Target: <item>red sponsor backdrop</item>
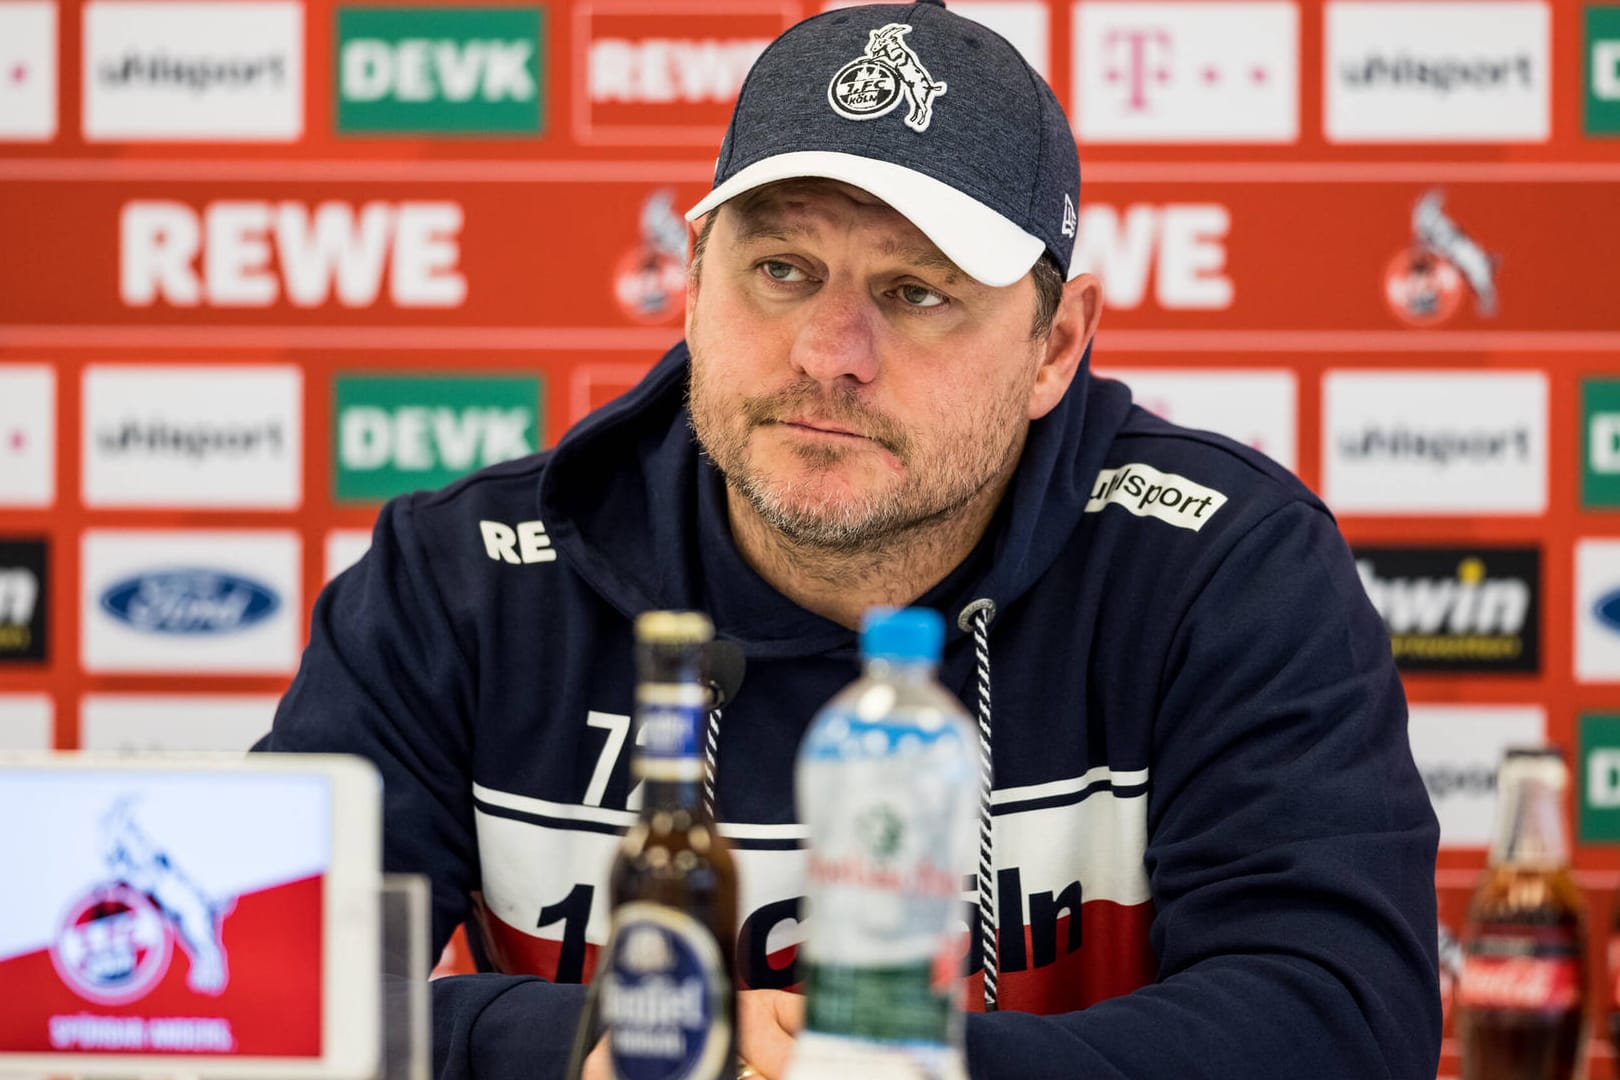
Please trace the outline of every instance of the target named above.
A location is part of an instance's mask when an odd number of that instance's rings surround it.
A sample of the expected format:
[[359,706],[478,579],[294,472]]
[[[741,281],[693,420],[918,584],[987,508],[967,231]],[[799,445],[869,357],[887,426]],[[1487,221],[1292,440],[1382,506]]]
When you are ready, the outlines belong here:
[[[645,220],[650,204],[685,209],[704,189],[748,47],[822,6],[812,0],[547,0],[538,70],[544,93],[538,132],[398,136],[337,130],[337,6],[329,0],[304,2],[303,132],[292,143],[88,141],[83,137],[83,3],[57,2],[57,134],[41,142],[0,142],[0,363],[47,363],[57,371],[55,501],[47,507],[0,507],[0,534],[50,540],[48,660],[0,666],[0,690],[47,694],[54,704],[56,746],[78,746],[81,700],[88,692],[279,692],[284,676],[88,675],[80,660],[80,535],[89,527],[293,527],[303,539],[305,615],[323,580],[322,544],[331,528],[367,528],[376,508],[333,502],[333,378],[341,373],[518,372],[542,375],[545,442],[630,385],[678,334],[681,305]],[[1329,369],[1544,370],[1549,386],[1547,510],[1531,516],[1341,516],[1352,543],[1540,546],[1542,664],[1535,675],[1409,676],[1410,699],[1435,704],[1538,704],[1546,710],[1548,739],[1574,748],[1581,712],[1620,711],[1620,690],[1575,680],[1573,548],[1576,537],[1620,535],[1614,514],[1580,508],[1580,379],[1620,373],[1620,326],[1613,238],[1620,234],[1620,143],[1583,132],[1583,3],[1550,0],[1550,138],[1540,143],[1333,145],[1322,133],[1324,3],[1298,4],[1299,136],[1287,144],[1231,145],[1209,142],[1082,145],[1081,257],[1104,277],[1109,303],[1096,351],[1104,366],[1290,369],[1297,374],[1298,472],[1313,487],[1322,481],[1322,374]],[[303,368],[303,503],[293,511],[91,510],[81,501],[82,371],[88,363],[296,363]],[[1455,282],[1441,289],[1442,317],[1420,326],[1391,306],[1390,288],[1410,287],[1414,207],[1429,193],[1492,258],[1495,310]],[[1043,26],[1048,77],[1072,112],[1075,10],[1068,0],[1003,1],[1008,14]],[[1585,843],[1576,854],[1595,927],[1607,925],[1620,864],[1616,847]],[[1443,850],[1439,883],[1444,922],[1457,930],[1482,849]],[[346,271],[313,257],[322,224],[357,241]],[[1601,932],[1589,950],[1595,1021],[1611,997]],[[1592,1076],[1613,1076],[1607,1042],[1594,1040]],[[1451,1042],[1441,1074],[1456,1073]]]

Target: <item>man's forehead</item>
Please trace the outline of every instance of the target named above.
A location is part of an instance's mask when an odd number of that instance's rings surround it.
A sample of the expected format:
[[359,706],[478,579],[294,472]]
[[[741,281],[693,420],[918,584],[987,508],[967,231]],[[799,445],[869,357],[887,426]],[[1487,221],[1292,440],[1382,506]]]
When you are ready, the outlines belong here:
[[883,200],[865,190],[843,182],[819,178],[796,178],[768,184],[731,200],[719,208],[733,215],[738,244],[763,239],[813,238],[826,218],[853,210],[863,216],[879,217],[893,226],[893,232],[876,245],[881,254],[903,258],[918,265],[938,269],[954,276],[964,274],[917,226]]

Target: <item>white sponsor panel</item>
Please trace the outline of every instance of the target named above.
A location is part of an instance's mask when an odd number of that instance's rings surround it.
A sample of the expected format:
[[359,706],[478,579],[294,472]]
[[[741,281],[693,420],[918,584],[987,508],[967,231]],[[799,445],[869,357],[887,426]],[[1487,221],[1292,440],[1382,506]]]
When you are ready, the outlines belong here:
[[81,645],[84,668],[93,672],[160,672],[291,673],[296,665],[304,621],[300,585],[301,547],[297,534],[288,530],[89,530],[83,537],[81,551]]
[[84,503],[92,507],[172,506],[179,507],[296,509],[302,502],[302,371],[294,365],[211,366],[94,364],[85,368],[83,390],[82,460]]
[[0,363],[0,506],[48,506],[55,500],[56,438],[56,375],[48,364]]
[[43,694],[0,694],[0,750],[37,750],[50,749],[54,744],[54,704],[50,696]]
[[1587,538],[1577,541],[1575,553],[1575,671],[1577,679],[1582,682],[1620,682],[1620,540]]
[[245,751],[269,731],[279,699],[277,695],[198,695],[88,694],[82,701],[80,715],[80,747],[87,750],[132,751]]
[[[1006,39],[1042,77],[1050,80],[1049,12],[1045,0],[953,0],[948,4],[950,12],[983,24]],[[832,0],[823,4],[823,11],[862,5],[868,0]],[[898,4],[909,0],[891,0]]]
[[371,542],[371,531],[364,529],[334,529],[327,532],[324,542],[324,581],[330,581],[355,563],[368,552]]
[[1398,515],[1539,514],[1546,509],[1548,461],[1548,389],[1544,371],[1451,371],[1331,370],[1323,378],[1322,476],[1324,500],[1337,512]]
[[1337,0],[1326,5],[1324,55],[1324,133],[1331,143],[1471,142],[1546,142],[1550,124],[1550,11],[1547,4],[1533,0],[1484,0],[1472,3],[1389,0]]
[[56,135],[58,124],[57,95],[57,7],[54,0],[0,0],[0,141],[48,141]]
[[289,0],[244,0],[228,3],[199,0],[92,0],[84,6],[83,131],[87,141],[294,141],[303,135],[303,5]]
[[1147,2],[1100,0],[1074,4],[1073,43],[1075,74],[1071,115],[1083,143],[1293,143],[1298,137],[1299,15],[1294,2]]
[[1118,506],[1138,517],[1152,517],[1176,527],[1198,532],[1228,500],[1225,494],[1176,474],[1163,472],[1144,463],[1132,463],[1100,470],[1085,509],[1085,513],[1097,513],[1111,505]]
[[1535,705],[1440,705],[1412,704],[1409,710],[1409,734],[1413,755],[1439,819],[1441,834],[1440,843],[1443,848],[1473,848],[1489,846],[1494,828],[1496,804],[1496,771],[1503,754],[1509,747],[1542,745],[1547,738],[1545,710]]
[[1109,367],[1097,374],[1123,381],[1130,387],[1136,404],[1180,426],[1216,432],[1258,450],[1292,471],[1297,466],[1297,376],[1289,369],[1231,370]]

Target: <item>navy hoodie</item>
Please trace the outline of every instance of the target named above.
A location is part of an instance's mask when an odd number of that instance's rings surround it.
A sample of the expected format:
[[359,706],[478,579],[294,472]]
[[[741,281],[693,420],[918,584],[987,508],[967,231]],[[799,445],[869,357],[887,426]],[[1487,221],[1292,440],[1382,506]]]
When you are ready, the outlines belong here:
[[[1438,826],[1408,748],[1405,702],[1386,638],[1329,512],[1296,478],[1263,456],[1220,436],[1177,428],[1132,405],[1127,388],[1082,370],[1059,407],[1033,425],[1017,474],[987,533],[963,564],[916,602],[943,612],[949,628],[940,678],[975,712],[987,707],[993,724],[993,827],[1001,1011],[968,1018],[969,1065],[975,1078],[1433,1080],[1441,1038],[1433,875]],[[607,933],[607,866],[640,798],[631,779],[632,617],[651,608],[703,609],[746,657],[746,672],[719,725],[716,804],[742,878],[738,973],[742,988],[791,986],[805,855],[792,801],[795,749],[815,709],[858,674],[855,633],[795,606],[741,559],[727,525],[723,479],[693,445],[684,405],[687,352],[674,348],[630,394],[588,417],[548,452],[483,470],[439,491],[396,498],[380,514],[369,554],[321,592],[302,664],[261,750],[358,752],[378,763],[385,780],[385,868],[431,877],[434,954],[464,921],[484,973],[434,983],[434,1060],[440,1077],[516,1080],[561,1075],[587,981]],[[992,698],[979,701],[974,639],[957,620],[984,600],[994,604],[987,640]],[[971,1002],[983,988],[977,948],[963,958]]]

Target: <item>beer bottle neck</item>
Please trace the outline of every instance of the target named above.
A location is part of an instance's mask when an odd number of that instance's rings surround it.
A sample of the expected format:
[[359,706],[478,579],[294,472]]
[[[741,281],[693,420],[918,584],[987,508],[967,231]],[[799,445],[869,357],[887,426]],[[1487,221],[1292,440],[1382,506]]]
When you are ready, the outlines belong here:
[[638,689],[638,735],[632,775],[643,784],[644,808],[665,810],[700,807],[703,766],[700,747],[707,716],[707,689],[700,684],[686,681],[643,682]]
[[1489,856],[1490,865],[1505,864],[1555,868],[1569,865],[1569,845],[1563,815],[1563,796],[1565,787],[1562,762],[1552,762],[1552,768],[1516,769],[1504,766],[1500,781],[1498,827]]
[[694,816],[702,816],[701,780],[657,780],[649,778],[644,781],[643,790],[642,815],[683,810],[691,811]]

